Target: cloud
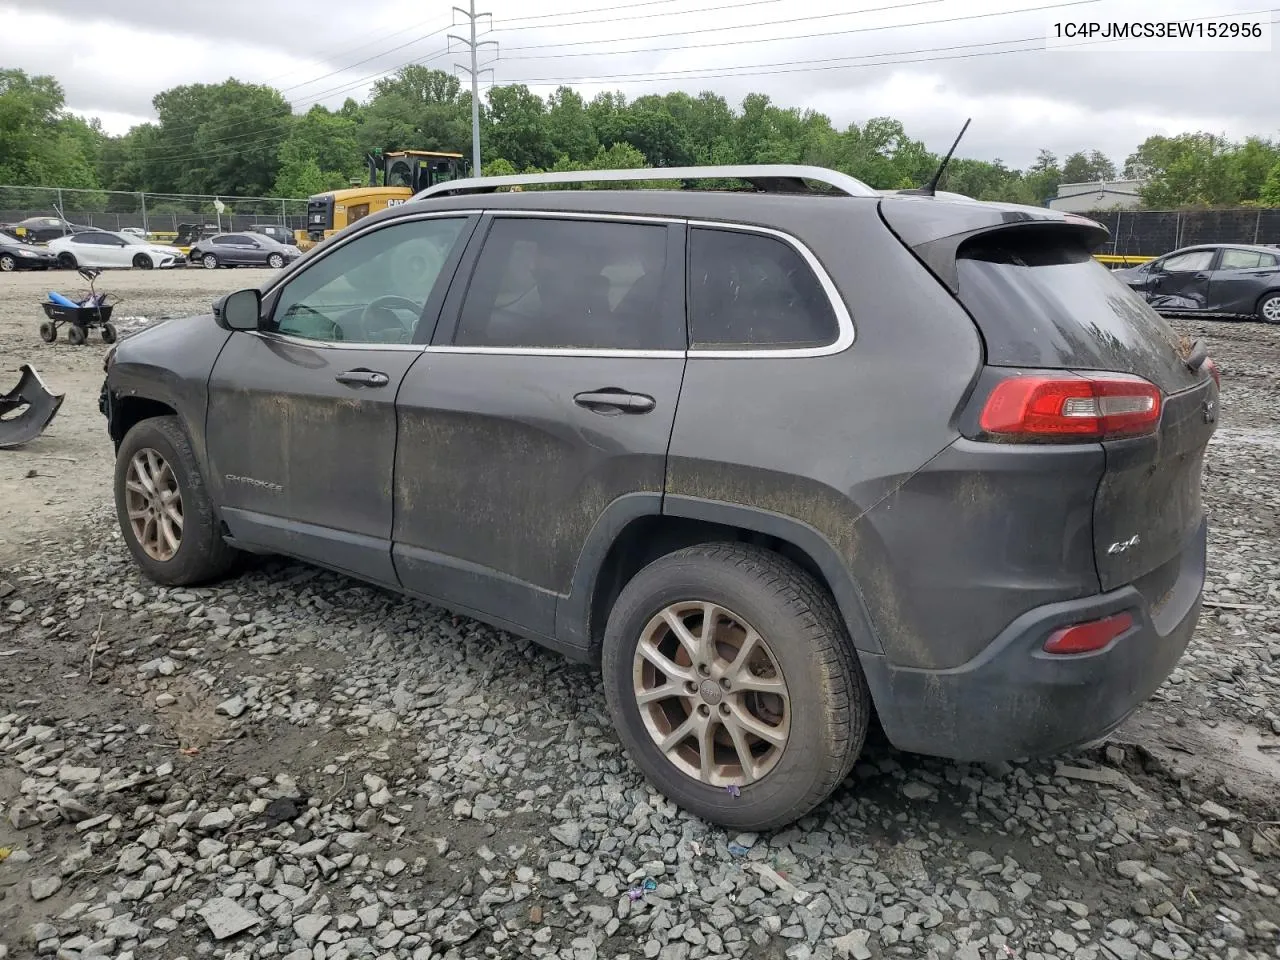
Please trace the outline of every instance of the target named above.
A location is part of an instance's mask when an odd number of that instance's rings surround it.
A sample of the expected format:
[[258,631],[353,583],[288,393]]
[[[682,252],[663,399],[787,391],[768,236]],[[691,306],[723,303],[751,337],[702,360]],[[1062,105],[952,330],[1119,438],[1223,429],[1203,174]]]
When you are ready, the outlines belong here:
[[[711,89],[737,105],[748,92],[766,92],[777,104],[821,110],[839,127],[875,116],[894,116],[935,151],[945,150],[966,116],[974,118],[959,154],[1026,166],[1043,146],[1062,156],[1077,149],[1100,149],[1119,164],[1146,136],[1202,129],[1239,137],[1278,134],[1272,92],[1280,86],[1280,58],[1273,54],[1176,53],[1064,52],[1044,49],[1050,23],[1112,20],[1145,21],[1204,16],[1204,7],[1185,0],[952,0],[873,0],[854,11],[845,0],[814,0],[801,7],[779,0],[545,0],[536,7],[511,0],[485,0],[484,39],[498,41],[498,60],[484,81],[527,82],[544,96],[562,81],[589,95],[618,88],[631,95]],[[336,107],[348,96],[364,97],[375,77],[412,60],[449,70],[463,61],[463,50],[446,36],[465,31],[446,5],[390,0],[372,8],[339,0],[280,2],[225,0],[216,9],[187,4],[159,6],[147,0],[46,0],[37,10],[27,3],[0,0],[0,62],[36,73],[53,73],[65,87],[70,108],[83,115],[99,115],[112,133],[152,116],[153,94],[184,82],[216,82],[231,77],[278,86],[299,111],[318,101]],[[1261,10],[1258,0],[1215,0],[1220,15]]]

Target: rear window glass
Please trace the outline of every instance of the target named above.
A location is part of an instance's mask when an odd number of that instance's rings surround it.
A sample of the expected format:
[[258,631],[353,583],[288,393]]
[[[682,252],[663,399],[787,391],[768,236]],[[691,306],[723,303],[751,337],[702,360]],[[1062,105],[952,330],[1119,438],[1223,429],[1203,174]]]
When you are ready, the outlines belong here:
[[1044,235],[978,238],[960,249],[958,259],[959,298],[977,322],[986,343],[989,365],[1118,371],[1144,376],[1169,393],[1194,385],[1200,379],[1182,363],[1178,336],[1167,322],[1078,243]]

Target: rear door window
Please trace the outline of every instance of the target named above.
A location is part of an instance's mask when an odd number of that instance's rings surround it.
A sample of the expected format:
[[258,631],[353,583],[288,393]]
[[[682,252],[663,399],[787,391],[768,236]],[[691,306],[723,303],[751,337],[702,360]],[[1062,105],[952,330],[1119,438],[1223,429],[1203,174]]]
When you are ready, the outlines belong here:
[[838,320],[823,286],[798,251],[790,244],[774,236],[748,231],[697,227],[689,231],[689,273],[688,310],[691,347],[695,349],[787,349],[817,347],[833,343],[838,337]]
[[682,346],[666,343],[665,301],[669,228],[663,224],[547,218],[497,217],[493,222],[481,252],[460,313],[454,344],[460,346],[553,349],[660,349]]
[[1160,315],[1093,257],[1085,246],[1059,231],[1030,231],[980,236],[961,247],[958,254],[959,299],[977,322],[985,342],[989,365],[1128,372],[1150,380],[1169,393],[1197,384],[1200,378],[1183,363],[1179,338]]
[[1276,257],[1261,252],[1233,249],[1223,250],[1220,269],[1226,270],[1243,269],[1253,269],[1261,267],[1273,268],[1276,264]]

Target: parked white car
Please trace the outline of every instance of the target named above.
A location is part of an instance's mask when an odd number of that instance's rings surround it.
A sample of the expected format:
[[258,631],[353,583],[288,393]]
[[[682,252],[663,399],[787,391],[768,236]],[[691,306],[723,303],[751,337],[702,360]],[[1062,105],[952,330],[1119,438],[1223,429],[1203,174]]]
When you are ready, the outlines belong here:
[[108,268],[115,267],[147,269],[186,265],[187,259],[179,248],[157,244],[130,234],[91,230],[55,239],[49,242],[48,249],[57,256],[59,266],[70,268],[85,266]]

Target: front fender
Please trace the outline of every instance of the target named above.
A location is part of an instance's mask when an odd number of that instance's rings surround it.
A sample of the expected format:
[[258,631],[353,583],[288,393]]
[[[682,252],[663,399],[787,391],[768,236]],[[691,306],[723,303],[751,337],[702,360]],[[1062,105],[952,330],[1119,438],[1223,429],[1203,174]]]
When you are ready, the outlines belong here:
[[104,384],[104,410],[113,439],[117,444],[136,419],[131,419],[129,411],[161,404],[173,410],[186,429],[202,471],[207,469],[205,434],[209,377],[219,354],[232,333],[218,327],[211,314],[165,321],[118,341]]

